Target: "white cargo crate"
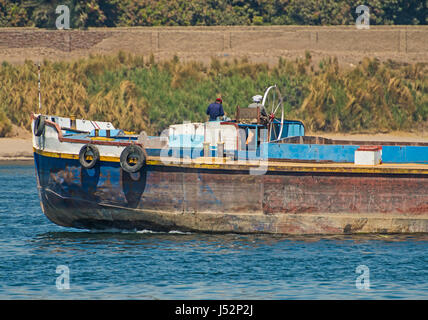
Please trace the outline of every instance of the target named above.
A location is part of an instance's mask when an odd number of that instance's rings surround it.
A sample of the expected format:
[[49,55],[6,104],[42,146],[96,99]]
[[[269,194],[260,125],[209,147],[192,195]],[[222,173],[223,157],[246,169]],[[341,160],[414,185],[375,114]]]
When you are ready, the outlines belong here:
[[360,146],[355,152],[354,164],[359,165],[377,165],[382,163],[382,146]]

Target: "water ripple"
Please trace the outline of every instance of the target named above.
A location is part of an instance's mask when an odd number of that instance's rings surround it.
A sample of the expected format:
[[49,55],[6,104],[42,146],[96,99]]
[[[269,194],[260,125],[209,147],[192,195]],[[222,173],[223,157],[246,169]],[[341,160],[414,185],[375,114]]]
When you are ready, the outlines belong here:
[[[281,299],[428,299],[427,271],[428,257],[428,235],[374,235],[296,236],[219,234],[201,234],[197,233],[105,230],[101,231],[86,231],[59,227],[51,223],[41,212],[35,183],[34,166],[0,166],[0,181],[4,182],[0,194],[0,299]],[[69,269],[70,289],[61,290],[55,285],[60,274],[55,270],[61,264]],[[358,277],[362,275],[355,270],[360,265],[368,266],[369,274],[369,289],[357,288]]]

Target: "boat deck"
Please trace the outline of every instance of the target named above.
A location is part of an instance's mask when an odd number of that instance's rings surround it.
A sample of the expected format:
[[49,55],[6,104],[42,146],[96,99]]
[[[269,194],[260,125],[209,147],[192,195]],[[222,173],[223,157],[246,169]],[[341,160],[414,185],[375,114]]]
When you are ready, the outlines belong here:
[[352,163],[311,163],[289,162],[270,160],[234,160],[230,158],[206,157],[202,157],[195,159],[150,157],[147,160],[147,164],[151,165],[182,166],[192,168],[221,169],[228,170],[247,170],[251,168],[255,170],[279,171],[296,172],[320,172],[353,173],[371,173],[394,174],[423,174],[428,176],[428,164],[399,163],[395,164],[363,165],[356,165]]

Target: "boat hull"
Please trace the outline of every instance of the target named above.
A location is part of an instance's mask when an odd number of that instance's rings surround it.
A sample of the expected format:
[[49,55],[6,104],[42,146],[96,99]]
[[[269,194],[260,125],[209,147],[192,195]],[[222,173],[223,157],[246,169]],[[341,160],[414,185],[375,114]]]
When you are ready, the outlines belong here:
[[118,161],[99,161],[94,169],[83,169],[78,160],[44,154],[36,149],[34,154],[41,205],[46,216],[56,224],[68,227],[92,229],[107,229],[111,228],[162,231],[177,231],[294,234],[404,233],[428,232],[428,175],[413,173],[383,173],[306,170],[268,170],[263,174],[252,174],[244,167],[213,165],[154,164],[148,163],[138,173],[132,174],[123,171]]

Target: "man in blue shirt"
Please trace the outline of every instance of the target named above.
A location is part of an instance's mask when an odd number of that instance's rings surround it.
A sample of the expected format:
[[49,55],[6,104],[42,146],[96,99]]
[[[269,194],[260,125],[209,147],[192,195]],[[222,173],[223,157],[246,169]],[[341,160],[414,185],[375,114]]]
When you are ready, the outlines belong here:
[[209,115],[209,121],[216,121],[217,119],[217,117],[224,116],[224,111],[222,105],[222,100],[221,98],[217,98],[215,102],[210,104],[208,107],[206,114]]

